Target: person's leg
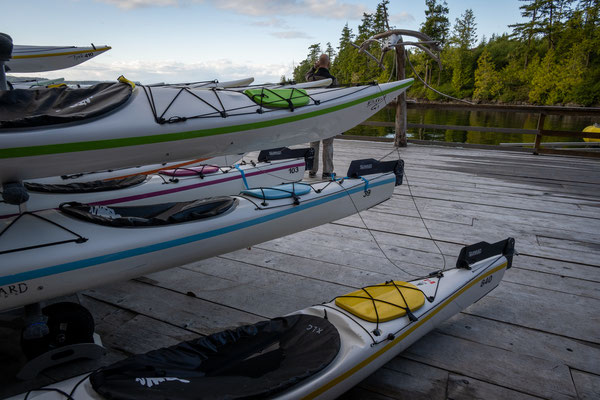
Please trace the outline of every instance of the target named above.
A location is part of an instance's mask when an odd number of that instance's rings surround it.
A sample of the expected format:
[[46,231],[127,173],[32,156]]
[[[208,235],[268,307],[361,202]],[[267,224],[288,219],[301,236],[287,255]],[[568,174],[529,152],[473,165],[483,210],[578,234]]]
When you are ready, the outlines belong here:
[[330,174],[334,172],[333,161],[333,142],[334,138],[323,139],[323,174]]
[[313,164],[312,168],[309,173],[309,176],[312,177],[316,176],[316,174],[319,168],[319,153],[320,141],[316,141],[314,142],[310,142],[310,147],[314,149],[314,157]]

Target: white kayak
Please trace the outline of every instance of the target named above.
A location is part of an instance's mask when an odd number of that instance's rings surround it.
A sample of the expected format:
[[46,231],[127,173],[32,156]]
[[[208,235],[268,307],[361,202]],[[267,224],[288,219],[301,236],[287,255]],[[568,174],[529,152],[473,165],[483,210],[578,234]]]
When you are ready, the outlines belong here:
[[161,83],[149,84],[150,87],[161,86],[185,87],[194,88],[202,88],[206,89],[219,88],[244,87],[250,85],[254,81],[254,77],[248,77],[235,80],[225,81],[219,81],[218,79],[207,81],[180,83],[171,84]]
[[[65,85],[71,88],[86,88],[102,82],[100,81],[67,81],[63,78],[58,78],[54,79],[25,79],[11,80],[12,89],[31,89],[50,86]],[[185,83],[167,84],[170,86],[186,86],[192,88],[200,88],[207,89],[220,88],[243,87],[249,85],[254,81],[253,77],[227,81],[220,81],[216,79],[211,80]],[[149,84],[146,86],[167,86],[164,82]]]
[[510,238],[493,244],[483,242],[463,248],[456,268],[442,271],[408,281],[391,280],[336,297],[333,301],[310,307],[286,316],[222,332],[132,357],[102,368],[90,374],[83,375],[17,396],[11,399],[63,400],[67,398],[77,400],[98,399],[222,399],[262,398],[279,399],[334,399],[358,383],[443,322],[480,299],[499,285],[506,270],[511,267],[514,250],[514,239]]
[[353,177],[361,170],[361,177],[311,184],[294,183],[268,188],[259,188],[236,197],[219,197],[189,202],[157,204],[148,206],[122,207],[63,204],[60,209],[21,214],[15,218],[0,220],[0,287],[0,311],[53,298],[111,282],[129,279],[146,274],[229,252],[336,220],[373,206],[391,197],[395,185],[401,181],[402,162],[379,163],[373,159],[362,162],[354,161],[348,170]]
[[14,45],[11,59],[5,64],[8,68],[8,72],[17,73],[42,72],[58,70],[72,67],[88,60],[111,49],[111,46],[85,46],[81,47],[73,46],[44,46]]
[[[414,80],[408,79],[403,81],[352,87],[314,89],[278,89],[258,88],[243,92],[229,89],[197,89],[170,87],[151,87],[139,86],[134,89],[126,83],[100,84],[88,89],[71,89],[65,88],[16,90],[0,93],[0,179],[1,183],[110,168],[115,168],[244,152],[303,143],[330,137],[340,134],[367,119],[408,88]],[[52,100],[56,100],[53,107],[46,107]],[[31,103],[31,109],[22,106]]]
[[148,175],[157,173],[162,170],[180,168],[193,167],[201,165],[230,166],[241,160],[244,154],[221,156],[210,158],[206,158],[166,163],[168,162],[125,168],[117,168],[100,171],[84,172],[53,177],[41,178],[30,180],[33,182],[45,184],[64,184],[82,182],[88,182],[98,180],[115,180],[137,175]]
[[77,202],[92,205],[144,205],[171,202],[180,202],[219,196],[236,195],[245,189],[276,186],[280,184],[300,181],[304,175],[306,163],[312,161],[314,150],[304,149],[287,150],[289,155],[296,158],[278,159],[267,162],[246,162],[227,167],[206,164],[169,168],[164,167],[156,174],[146,175],[140,174],[107,181],[94,180],[56,183],[63,179],[56,177],[25,182],[25,187],[28,191],[29,199],[20,205],[12,205],[4,202],[0,203],[0,219],[16,216],[24,211],[37,211],[54,208],[65,202]]

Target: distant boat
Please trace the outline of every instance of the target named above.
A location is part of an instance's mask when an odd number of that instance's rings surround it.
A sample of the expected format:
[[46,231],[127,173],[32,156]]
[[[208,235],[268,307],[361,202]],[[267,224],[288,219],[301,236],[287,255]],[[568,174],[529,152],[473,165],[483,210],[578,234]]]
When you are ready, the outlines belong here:
[[69,68],[89,60],[102,53],[111,49],[111,47],[106,45],[100,46],[92,46],[76,47],[78,46],[42,46],[20,45],[13,45],[12,58],[5,64],[8,68],[8,72],[15,73],[26,73],[51,71]]
[[[584,128],[583,132],[589,132],[596,133],[600,133],[600,125],[596,123],[593,124],[585,128]],[[582,139],[586,142],[600,142],[600,138],[584,138]]]

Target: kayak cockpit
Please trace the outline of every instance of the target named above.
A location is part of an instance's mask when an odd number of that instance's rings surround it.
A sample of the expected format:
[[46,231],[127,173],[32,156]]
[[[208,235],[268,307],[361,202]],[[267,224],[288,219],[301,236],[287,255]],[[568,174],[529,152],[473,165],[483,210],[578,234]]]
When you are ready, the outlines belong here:
[[322,370],[334,360],[340,350],[340,336],[334,325],[324,318],[301,314],[295,314],[225,331],[132,357],[101,369],[90,376],[90,382],[94,390],[105,398],[132,399],[164,399],[171,398],[184,399],[211,398],[217,399],[264,398],[290,387]]
[[118,227],[138,227],[161,226],[186,222],[217,216],[235,208],[238,202],[235,198],[227,196],[184,202],[174,202],[161,204],[121,207],[111,207],[100,205],[91,205],[72,202],[61,204],[59,208],[63,213],[79,219],[97,224]]
[[140,184],[146,181],[147,177],[141,174],[119,179],[109,180],[97,180],[86,182],[76,182],[65,184],[47,184],[35,182],[25,182],[24,186],[28,191],[44,193],[70,194],[79,193],[89,193],[115,190],[127,188]]
[[121,106],[130,98],[133,88],[132,84],[125,82],[116,82],[114,83],[102,83],[86,88],[71,88],[64,86],[48,88],[22,89],[17,89],[5,91],[0,91],[0,107],[1,113],[0,128],[28,128],[80,121],[101,116]]

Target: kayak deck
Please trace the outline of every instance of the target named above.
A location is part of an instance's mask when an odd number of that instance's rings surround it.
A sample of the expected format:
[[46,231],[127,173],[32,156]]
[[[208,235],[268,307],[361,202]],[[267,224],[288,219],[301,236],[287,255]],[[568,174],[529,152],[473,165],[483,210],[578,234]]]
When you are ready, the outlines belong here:
[[[541,239],[539,248],[530,241],[542,228],[524,222],[503,228],[516,234],[521,254],[498,288],[488,296],[417,343],[403,356],[398,357],[348,393],[345,398],[364,398],[375,390],[389,397],[402,393],[419,394],[431,390],[457,398],[466,391],[491,399],[526,393],[542,397],[590,390],[598,374],[594,369],[598,358],[598,350],[578,340],[599,344],[600,340],[592,336],[596,323],[590,313],[597,302],[593,297],[592,284],[584,274],[595,269],[585,266],[598,264],[597,250],[553,249],[548,238]],[[215,332],[242,323],[250,323],[284,314],[357,289],[364,285],[384,282],[393,271],[395,277],[408,278],[385,261],[356,216],[336,223],[213,259],[87,292],[80,296],[83,303],[92,310],[111,361]],[[547,232],[553,232],[554,241],[567,239],[573,231],[579,233],[578,246],[583,246],[583,238],[589,237],[588,223],[595,219],[586,199],[569,200],[582,206],[579,210],[560,200],[560,193],[583,189],[591,199],[600,200],[598,188],[589,183],[574,183],[600,176],[600,165],[588,161],[580,166],[571,159],[548,157],[541,159],[517,153],[421,146],[411,146],[401,151],[407,167],[407,177],[414,194],[420,195],[416,200],[436,238],[449,239],[442,247],[446,254],[456,256],[460,242],[500,239],[497,226],[498,217],[517,213],[532,218],[540,213],[531,209],[532,196],[542,184],[551,187],[550,176],[563,178],[572,173],[572,183],[548,193],[533,196],[540,210],[554,209],[554,219],[574,221],[559,228],[543,228]],[[411,272],[422,270],[423,260],[438,267],[443,264],[435,248],[411,213],[389,212],[401,202],[407,209],[411,204],[406,187],[401,186],[394,197],[394,206],[383,205],[363,215],[366,223],[388,233],[374,233],[382,246],[397,264]],[[348,165],[348,160],[366,154],[382,156],[393,150],[390,144],[335,140],[336,171]],[[484,160],[500,157],[515,164],[520,186],[516,187],[499,175],[490,176],[499,167]],[[52,372],[57,379],[89,370],[89,363],[80,363]],[[23,392],[23,382],[0,386],[0,397]],[[18,362],[10,346],[18,346],[18,341],[3,340],[3,353]],[[563,323],[551,326],[547,317],[551,310]],[[502,194],[488,189],[497,184],[511,194]],[[401,256],[389,250],[394,244],[402,245]],[[460,159],[468,165],[451,165],[451,161]],[[548,260],[540,250],[551,253],[555,260]],[[548,167],[555,173],[544,178],[536,173],[548,174]],[[502,356],[511,367],[496,362]],[[435,215],[425,204],[436,205]],[[452,211],[459,206],[463,208],[462,215]],[[526,284],[515,282],[525,274]],[[31,387],[38,387],[46,381],[36,381]],[[487,189],[475,190],[475,183]],[[574,302],[585,306],[573,309]],[[479,209],[496,211],[482,214]]]

